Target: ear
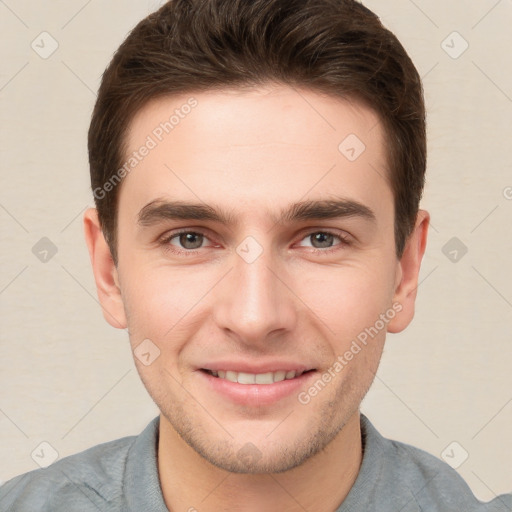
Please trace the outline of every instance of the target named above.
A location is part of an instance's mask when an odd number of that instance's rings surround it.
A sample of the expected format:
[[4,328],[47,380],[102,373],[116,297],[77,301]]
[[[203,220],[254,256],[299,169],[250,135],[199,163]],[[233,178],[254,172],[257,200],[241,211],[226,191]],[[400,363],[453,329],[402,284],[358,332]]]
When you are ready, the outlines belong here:
[[96,208],[88,208],[83,217],[85,238],[87,244],[96,284],[98,297],[102,308],[104,317],[109,324],[116,328],[124,329],[127,325],[126,318],[119,285],[117,270],[114,264],[109,247],[105,240],[99,221]]
[[419,273],[422,259],[426,248],[427,236],[430,217],[429,213],[424,210],[419,210],[414,228],[406,243],[402,257],[398,263],[397,276],[395,284],[395,291],[393,299],[393,303],[398,303],[402,306],[402,310],[388,324],[388,332],[397,333],[405,329],[410,323],[414,316]]

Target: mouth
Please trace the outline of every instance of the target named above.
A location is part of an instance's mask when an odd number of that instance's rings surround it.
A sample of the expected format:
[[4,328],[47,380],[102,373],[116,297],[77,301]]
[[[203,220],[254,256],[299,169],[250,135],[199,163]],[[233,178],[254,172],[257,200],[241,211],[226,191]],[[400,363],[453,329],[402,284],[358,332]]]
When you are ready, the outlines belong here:
[[307,373],[315,371],[314,369],[308,370],[280,370],[262,373],[256,373],[240,372],[229,370],[213,370],[202,368],[201,371],[204,372],[213,377],[235,383],[246,385],[256,384],[263,385],[269,385],[287,380],[295,379]]
[[[251,408],[257,408],[260,412],[262,406],[272,407],[279,405],[284,407],[287,402],[293,401],[295,397],[318,377],[319,369],[301,361],[289,359],[271,359],[260,358],[259,360],[248,359],[205,361],[196,367],[196,374],[199,379],[198,383],[206,393],[226,401],[229,403]],[[275,407],[271,410],[279,411],[279,407]]]

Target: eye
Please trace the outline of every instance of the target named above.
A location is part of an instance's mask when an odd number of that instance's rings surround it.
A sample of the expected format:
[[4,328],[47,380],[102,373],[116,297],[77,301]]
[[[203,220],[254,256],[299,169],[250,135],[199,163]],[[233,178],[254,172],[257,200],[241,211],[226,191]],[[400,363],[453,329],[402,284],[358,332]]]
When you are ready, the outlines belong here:
[[204,234],[193,231],[183,231],[179,232],[175,232],[170,234],[164,235],[160,241],[160,244],[170,251],[180,254],[194,254],[199,249],[204,248],[203,244],[205,240],[209,240]]
[[[161,238],[159,242],[166,250],[181,255],[193,255],[200,252],[200,250],[209,246],[203,245],[205,241],[212,241],[204,234],[199,232],[183,230],[178,232],[168,233]],[[318,231],[319,230],[309,233],[303,237],[299,246],[313,248],[310,252],[324,254],[343,249],[345,247],[350,245],[350,239],[342,234],[332,232],[324,230]],[[305,243],[309,240],[310,243]]]
[[[302,240],[306,241],[308,240],[312,243],[309,245],[303,245],[301,246],[311,247],[316,250],[313,252],[329,252],[333,250],[337,250],[341,246],[346,246],[350,244],[349,239],[345,236],[327,231],[315,231],[306,235]],[[334,242],[338,239],[338,243]]]
[[174,238],[176,238],[181,246],[186,249],[197,249],[201,247],[205,237],[202,234],[193,232],[188,232],[179,234],[173,236],[169,241]]

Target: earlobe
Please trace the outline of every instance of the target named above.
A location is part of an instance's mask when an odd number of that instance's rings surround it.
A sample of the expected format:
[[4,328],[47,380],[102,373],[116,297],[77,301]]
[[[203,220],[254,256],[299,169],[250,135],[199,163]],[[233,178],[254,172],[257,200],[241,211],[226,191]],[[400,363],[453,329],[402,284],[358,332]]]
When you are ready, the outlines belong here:
[[104,317],[110,325],[116,328],[124,329],[127,325],[123,302],[116,268],[113,261],[110,250],[103,234],[98,217],[96,208],[90,208],[86,210],[83,218],[85,239],[87,244],[90,257],[96,285],[98,297],[102,308]]
[[417,294],[418,280],[422,260],[426,247],[428,229],[430,218],[429,213],[424,210],[419,210],[414,228],[407,241],[402,257],[398,263],[397,276],[397,281],[395,284],[395,293],[393,299],[393,303],[397,303],[401,305],[401,311],[388,325],[388,332],[395,333],[400,332],[406,328],[412,320],[414,316],[416,295]]

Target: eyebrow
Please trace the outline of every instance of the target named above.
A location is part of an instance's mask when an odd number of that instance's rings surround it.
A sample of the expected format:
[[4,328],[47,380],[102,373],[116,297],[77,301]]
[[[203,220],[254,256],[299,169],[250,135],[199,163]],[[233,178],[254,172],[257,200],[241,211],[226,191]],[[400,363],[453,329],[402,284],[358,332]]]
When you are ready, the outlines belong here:
[[[192,203],[181,201],[170,201],[158,199],[149,203],[141,209],[138,215],[138,224],[145,227],[151,226],[165,220],[188,220],[211,221],[226,225],[238,225],[240,216],[226,210],[214,208],[204,203]],[[332,199],[330,200],[311,200],[294,203],[282,210],[277,217],[272,216],[272,220],[278,223],[291,223],[310,220],[321,220],[354,217],[358,217],[376,223],[375,213],[367,206],[357,201],[345,199]]]

